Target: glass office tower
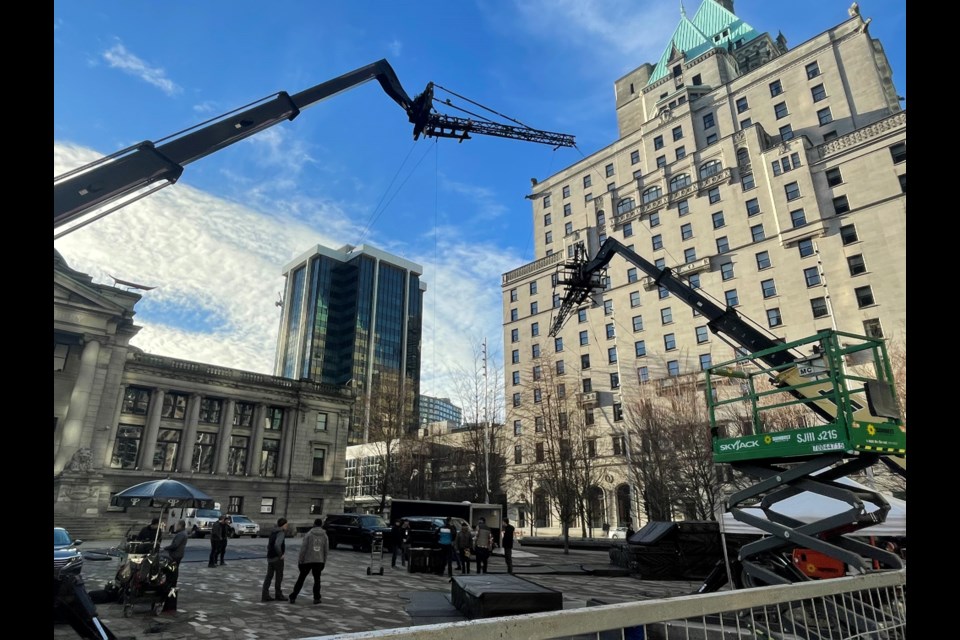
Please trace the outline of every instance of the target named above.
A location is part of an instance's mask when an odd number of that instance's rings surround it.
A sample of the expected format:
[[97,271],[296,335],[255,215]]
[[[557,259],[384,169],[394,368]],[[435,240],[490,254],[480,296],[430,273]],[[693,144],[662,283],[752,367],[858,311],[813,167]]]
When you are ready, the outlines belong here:
[[[420,265],[368,246],[344,246],[339,251],[318,245],[284,266],[286,281],[275,371],[278,376],[353,387],[359,394],[358,406],[363,404],[385,384],[398,391],[402,385],[412,419],[411,430],[417,426],[422,322],[422,299],[426,286],[420,279],[423,270]],[[354,424],[351,441],[365,440],[363,424]]]

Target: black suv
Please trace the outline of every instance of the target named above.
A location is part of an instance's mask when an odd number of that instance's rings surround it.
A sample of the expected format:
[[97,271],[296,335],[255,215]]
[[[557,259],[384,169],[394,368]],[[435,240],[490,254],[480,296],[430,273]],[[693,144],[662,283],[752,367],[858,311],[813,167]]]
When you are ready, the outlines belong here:
[[[439,516],[409,516],[404,518],[410,523],[410,547],[416,547],[439,548],[439,530],[446,518]],[[455,538],[460,529],[462,524],[467,522],[460,517],[450,517],[452,533]]]
[[391,530],[387,523],[381,516],[372,514],[334,514],[326,517],[322,526],[328,536],[330,549],[335,549],[339,544],[352,545],[355,550],[370,551],[374,534],[379,532],[383,535],[384,549],[391,548],[390,532]]

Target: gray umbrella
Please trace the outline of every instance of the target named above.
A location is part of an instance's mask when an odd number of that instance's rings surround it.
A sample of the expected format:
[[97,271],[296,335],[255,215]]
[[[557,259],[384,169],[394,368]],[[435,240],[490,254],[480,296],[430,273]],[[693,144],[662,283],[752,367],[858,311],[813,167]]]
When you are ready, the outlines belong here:
[[114,495],[111,499],[111,506],[125,507],[134,506],[210,508],[214,506],[214,499],[206,493],[187,483],[178,480],[168,479],[148,481],[130,487]]

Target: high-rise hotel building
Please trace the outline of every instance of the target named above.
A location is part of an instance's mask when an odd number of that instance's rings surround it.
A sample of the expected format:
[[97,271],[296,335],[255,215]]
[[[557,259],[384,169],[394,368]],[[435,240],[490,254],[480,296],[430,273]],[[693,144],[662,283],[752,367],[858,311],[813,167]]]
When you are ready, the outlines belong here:
[[359,395],[349,440],[353,444],[367,442],[370,399],[373,393],[403,393],[411,420],[410,431],[418,429],[418,413],[423,297],[426,286],[421,280],[422,266],[369,246],[344,246],[339,251],[318,245],[287,264],[283,270],[286,281],[276,360],[275,374],[282,377],[352,387]]
[[[606,468],[593,492],[606,521],[615,526],[635,514],[634,527],[645,521],[637,490],[631,491],[623,446],[616,433],[623,419],[621,400],[646,382],[697,371],[735,356],[732,348],[707,330],[706,321],[619,256],[610,261],[605,291],[574,311],[557,337],[548,336],[563,290],[554,286],[558,266],[572,255],[574,243],[587,240],[591,256],[606,237],[614,237],[659,267],[668,266],[707,295],[789,342],[829,328],[906,342],[906,120],[881,43],[870,36],[869,24],[854,3],[841,23],[789,49],[783,36],[760,32],[734,13],[732,1],[703,0],[694,16],[683,15],[657,61],[644,64],[614,82],[619,138],[590,156],[532,186],[535,260],[502,275],[507,425],[516,437],[508,467],[514,478],[525,478],[525,463],[535,460],[536,425],[531,415],[545,383],[579,394],[595,435],[595,464]],[[511,517],[532,517],[540,532],[558,528],[559,523],[534,486],[518,481],[510,499]]]

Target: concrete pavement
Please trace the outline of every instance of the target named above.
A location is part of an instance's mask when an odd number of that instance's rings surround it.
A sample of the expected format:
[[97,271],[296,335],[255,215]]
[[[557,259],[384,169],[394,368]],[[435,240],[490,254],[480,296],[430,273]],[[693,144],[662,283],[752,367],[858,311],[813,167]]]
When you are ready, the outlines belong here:
[[[295,639],[462,620],[466,619],[450,602],[451,586],[448,576],[408,572],[403,567],[391,568],[389,554],[383,557],[384,574],[367,575],[371,554],[345,549],[332,550],[322,576],[322,604],[312,605],[312,579],[309,575],[296,603],[259,601],[266,570],[266,538],[230,540],[224,566],[208,567],[209,539],[190,539],[180,571],[179,610],[176,615],[153,615],[147,603],[135,606],[129,617],[124,617],[124,607],[116,603],[97,604],[100,618],[113,634],[124,640],[178,640],[194,638],[241,640]],[[514,574],[562,593],[564,610],[584,606],[593,598],[613,602],[674,596],[693,593],[700,583],[642,581],[613,571],[606,551],[573,550],[566,556],[561,549],[538,547],[514,549]],[[88,592],[101,588],[114,577],[121,560],[108,553],[113,541],[86,541],[82,547],[86,557],[83,573]],[[296,560],[301,537],[287,541],[287,560],[282,587],[288,596],[297,578]],[[506,567],[499,552],[489,559],[489,573],[506,573]],[[67,625],[54,625],[54,638],[77,638],[77,634]]]

